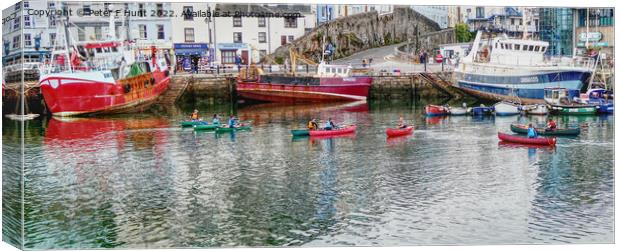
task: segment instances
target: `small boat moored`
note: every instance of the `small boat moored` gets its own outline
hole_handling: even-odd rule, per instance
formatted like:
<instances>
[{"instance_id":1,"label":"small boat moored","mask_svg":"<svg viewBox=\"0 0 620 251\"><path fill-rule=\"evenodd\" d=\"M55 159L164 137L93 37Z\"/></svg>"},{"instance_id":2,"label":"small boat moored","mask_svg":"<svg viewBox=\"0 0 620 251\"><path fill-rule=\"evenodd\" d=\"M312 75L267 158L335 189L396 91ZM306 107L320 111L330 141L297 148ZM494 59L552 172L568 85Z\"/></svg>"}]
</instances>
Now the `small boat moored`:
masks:
<instances>
[{"instance_id":1,"label":"small boat moored","mask_svg":"<svg viewBox=\"0 0 620 251\"><path fill-rule=\"evenodd\" d=\"M564 129L546 130L546 128L535 128L536 132L540 135L553 136L575 136L580 134L580 128L568 128ZM524 125L516 124L511 124L510 128L513 132L521 134L527 134L528 132L528 126Z\"/></svg>"},{"instance_id":2,"label":"small boat moored","mask_svg":"<svg viewBox=\"0 0 620 251\"><path fill-rule=\"evenodd\" d=\"M572 101L576 98L576 97L574 92L570 92L565 88L545 88L544 98L550 109L550 113L556 113L566 115L591 115L596 114L598 107L596 104L585 104Z\"/></svg>"},{"instance_id":3,"label":"small boat moored","mask_svg":"<svg viewBox=\"0 0 620 251\"><path fill-rule=\"evenodd\" d=\"M474 116L478 116L491 115L493 112L493 108L491 107L482 106L478 107L475 107L469 108L469 113Z\"/></svg>"},{"instance_id":4,"label":"small boat moored","mask_svg":"<svg viewBox=\"0 0 620 251\"><path fill-rule=\"evenodd\" d=\"M427 105L425 108L425 112L427 116L443 116L448 115L450 114L450 110L449 108L445 106L433 105Z\"/></svg>"},{"instance_id":5,"label":"small boat moored","mask_svg":"<svg viewBox=\"0 0 620 251\"><path fill-rule=\"evenodd\" d=\"M356 125L351 125L349 126L343 127L338 129L326 130L315 130L309 131L309 135L312 136L330 136L346 134L353 133L356 131Z\"/></svg>"},{"instance_id":6,"label":"small boat moored","mask_svg":"<svg viewBox=\"0 0 620 251\"><path fill-rule=\"evenodd\" d=\"M405 128L388 128L386 129L386 133L388 137L394 137L408 135L412 133L414 129L414 126L409 126Z\"/></svg>"},{"instance_id":7,"label":"small boat moored","mask_svg":"<svg viewBox=\"0 0 620 251\"><path fill-rule=\"evenodd\" d=\"M535 104L531 105L526 105L522 107L522 110L525 111L526 114L535 115L544 115L548 114L549 111L547 105L545 104Z\"/></svg>"},{"instance_id":8,"label":"small boat moored","mask_svg":"<svg viewBox=\"0 0 620 251\"><path fill-rule=\"evenodd\" d=\"M520 114L521 107L519 104L511 102L506 101L502 101L497 103L493 106L493 108L496 116L509 116L516 115Z\"/></svg>"},{"instance_id":9,"label":"small boat moored","mask_svg":"<svg viewBox=\"0 0 620 251\"><path fill-rule=\"evenodd\" d=\"M498 138L503 141L521 144L545 145L555 145L556 143L556 138L550 137L551 138L544 137L530 138L522 136L511 135L498 132Z\"/></svg>"}]
</instances>

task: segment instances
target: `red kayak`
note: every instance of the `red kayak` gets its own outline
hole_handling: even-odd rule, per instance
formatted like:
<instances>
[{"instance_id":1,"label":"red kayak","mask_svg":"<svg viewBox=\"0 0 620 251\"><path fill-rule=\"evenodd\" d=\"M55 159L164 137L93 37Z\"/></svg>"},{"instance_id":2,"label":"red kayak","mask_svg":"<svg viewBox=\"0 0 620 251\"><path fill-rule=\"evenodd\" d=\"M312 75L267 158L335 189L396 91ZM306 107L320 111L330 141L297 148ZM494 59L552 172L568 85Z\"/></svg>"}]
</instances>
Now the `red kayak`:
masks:
<instances>
[{"instance_id":1,"label":"red kayak","mask_svg":"<svg viewBox=\"0 0 620 251\"><path fill-rule=\"evenodd\" d=\"M551 146L556 144L556 138L549 138L543 137L531 138L520 136L510 135L498 132L498 138L503 141L516 143L523 144L546 145L551 145Z\"/></svg>"},{"instance_id":2,"label":"red kayak","mask_svg":"<svg viewBox=\"0 0 620 251\"><path fill-rule=\"evenodd\" d=\"M339 135L351 133L355 132L356 128L356 126L354 125L350 125L352 126L349 126L337 129L327 130L310 130L309 132L310 136L326 136Z\"/></svg>"},{"instance_id":3,"label":"red kayak","mask_svg":"<svg viewBox=\"0 0 620 251\"><path fill-rule=\"evenodd\" d=\"M386 133L388 137L394 137L399 136L408 135L412 133L414 129L414 126L409 126L405 128L396 128L398 129L392 128L388 128L386 129Z\"/></svg>"},{"instance_id":4,"label":"red kayak","mask_svg":"<svg viewBox=\"0 0 620 251\"><path fill-rule=\"evenodd\" d=\"M449 114L449 108L444 106L434 105L428 105L425 107L425 111L426 115L431 116L444 116Z\"/></svg>"}]
</instances>

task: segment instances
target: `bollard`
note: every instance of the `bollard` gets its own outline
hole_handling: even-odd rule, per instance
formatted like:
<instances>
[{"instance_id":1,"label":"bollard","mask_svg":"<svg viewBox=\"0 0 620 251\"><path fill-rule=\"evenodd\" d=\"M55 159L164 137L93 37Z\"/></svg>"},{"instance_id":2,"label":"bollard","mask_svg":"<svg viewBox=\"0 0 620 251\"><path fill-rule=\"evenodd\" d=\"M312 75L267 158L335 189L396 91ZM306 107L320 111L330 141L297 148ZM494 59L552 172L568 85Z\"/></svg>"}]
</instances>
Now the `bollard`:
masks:
<instances>
[{"instance_id":1,"label":"bollard","mask_svg":"<svg viewBox=\"0 0 620 251\"><path fill-rule=\"evenodd\" d=\"M272 66L270 63L269 68L269 72L272 73Z\"/></svg>"},{"instance_id":2,"label":"bollard","mask_svg":"<svg viewBox=\"0 0 620 251\"><path fill-rule=\"evenodd\" d=\"M309 66L310 65L306 64L306 73L309 73Z\"/></svg>"}]
</instances>

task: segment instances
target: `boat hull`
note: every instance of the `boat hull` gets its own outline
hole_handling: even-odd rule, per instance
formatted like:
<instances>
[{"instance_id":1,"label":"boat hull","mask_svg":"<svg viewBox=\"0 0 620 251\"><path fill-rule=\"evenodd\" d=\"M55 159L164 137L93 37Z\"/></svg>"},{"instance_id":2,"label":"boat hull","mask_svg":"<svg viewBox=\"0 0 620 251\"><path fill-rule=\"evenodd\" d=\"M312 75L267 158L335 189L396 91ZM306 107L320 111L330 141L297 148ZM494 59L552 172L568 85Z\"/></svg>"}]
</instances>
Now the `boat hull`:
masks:
<instances>
[{"instance_id":1,"label":"boat hull","mask_svg":"<svg viewBox=\"0 0 620 251\"><path fill-rule=\"evenodd\" d=\"M556 143L556 139L554 138L539 137L535 138L530 138L519 136L510 135L498 132L498 138L503 141L521 144L543 145L555 145Z\"/></svg>"},{"instance_id":2,"label":"boat hull","mask_svg":"<svg viewBox=\"0 0 620 251\"><path fill-rule=\"evenodd\" d=\"M291 134L294 136L300 137L303 136L309 136L310 134L309 135L309 130L305 129L300 129L298 130L291 130Z\"/></svg>"},{"instance_id":3,"label":"boat hull","mask_svg":"<svg viewBox=\"0 0 620 251\"><path fill-rule=\"evenodd\" d=\"M282 77L272 78L261 77L261 79L255 82L251 82L240 80L237 81L236 91L238 95L244 98L262 101L290 103L303 102L347 101L367 100L372 80L370 77L331 77L327 78L305 77Z\"/></svg>"},{"instance_id":4,"label":"boat hull","mask_svg":"<svg viewBox=\"0 0 620 251\"><path fill-rule=\"evenodd\" d=\"M494 108L495 114L498 116L509 116L516 115L520 114L520 107L516 104L509 103L505 102L500 102L496 104L495 103Z\"/></svg>"},{"instance_id":5,"label":"boat hull","mask_svg":"<svg viewBox=\"0 0 620 251\"><path fill-rule=\"evenodd\" d=\"M591 72L575 70L535 71L525 72L516 68L515 72L511 72L503 67L499 67L488 65L482 66L477 64L474 69L484 69L483 72L491 72L487 74L481 74L472 70L465 71L459 70L455 72L456 86L468 94L484 99L498 101L507 100L527 104L544 103L544 88L557 87L565 88L574 93L578 93L586 82Z\"/></svg>"},{"instance_id":6,"label":"boat hull","mask_svg":"<svg viewBox=\"0 0 620 251\"><path fill-rule=\"evenodd\" d=\"M101 72L81 72L53 74L42 76L40 81L41 91L49 111L55 116L75 116L95 114L108 114L129 113L147 110L168 87L170 79L166 73L160 71L142 74L128 79L129 85L114 80L109 73Z\"/></svg>"},{"instance_id":7,"label":"boat hull","mask_svg":"<svg viewBox=\"0 0 620 251\"><path fill-rule=\"evenodd\" d=\"M357 126L353 125L344 128L331 130L315 130L309 131L309 135L312 136L331 136L347 134L353 133L356 131L356 127Z\"/></svg>"},{"instance_id":8,"label":"boat hull","mask_svg":"<svg viewBox=\"0 0 620 251\"><path fill-rule=\"evenodd\" d=\"M578 128L559 129L553 130L545 130L545 128L535 128L536 132L540 135L547 136L575 136L580 134L580 129ZM511 124L511 131L521 134L527 134L528 132L528 127L524 125L519 125Z\"/></svg>"},{"instance_id":9,"label":"boat hull","mask_svg":"<svg viewBox=\"0 0 620 251\"><path fill-rule=\"evenodd\" d=\"M425 114L428 116L441 116L450 115L449 108L448 108L444 106L432 105L427 105L425 108Z\"/></svg>"},{"instance_id":10,"label":"boat hull","mask_svg":"<svg viewBox=\"0 0 620 251\"><path fill-rule=\"evenodd\" d=\"M386 129L386 133L388 137L394 137L408 135L413 133L414 128L413 126L409 126L405 128L388 128Z\"/></svg>"}]
</instances>

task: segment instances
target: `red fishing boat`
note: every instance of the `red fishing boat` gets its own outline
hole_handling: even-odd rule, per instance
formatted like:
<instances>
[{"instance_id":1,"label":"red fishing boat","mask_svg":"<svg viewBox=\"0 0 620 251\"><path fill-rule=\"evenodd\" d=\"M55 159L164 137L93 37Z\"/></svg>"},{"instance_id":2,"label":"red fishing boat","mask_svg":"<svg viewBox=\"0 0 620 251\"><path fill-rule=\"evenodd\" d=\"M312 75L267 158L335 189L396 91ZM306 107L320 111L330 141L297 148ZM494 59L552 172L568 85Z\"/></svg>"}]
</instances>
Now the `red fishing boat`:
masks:
<instances>
[{"instance_id":1,"label":"red fishing boat","mask_svg":"<svg viewBox=\"0 0 620 251\"><path fill-rule=\"evenodd\" d=\"M544 145L555 145L556 143L556 138L549 138L543 137L531 138L520 136L510 135L498 132L498 138L503 141L522 144Z\"/></svg>"},{"instance_id":2,"label":"red fishing boat","mask_svg":"<svg viewBox=\"0 0 620 251\"><path fill-rule=\"evenodd\" d=\"M114 26L110 25L111 31L107 41L68 44L69 38L65 39L63 48L52 53L51 61L45 63L41 68L39 83L43 97L49 111L56 116L73 116L91 114L125 113L129 112L142 111L155 102L159 95L166 90L170 81L168 67L170 61L165 55L158 53L156 47L151 47L151 55L140 55L138 49L128 43L124 43L114 39Z\"/></svg>"}]
</instances>

